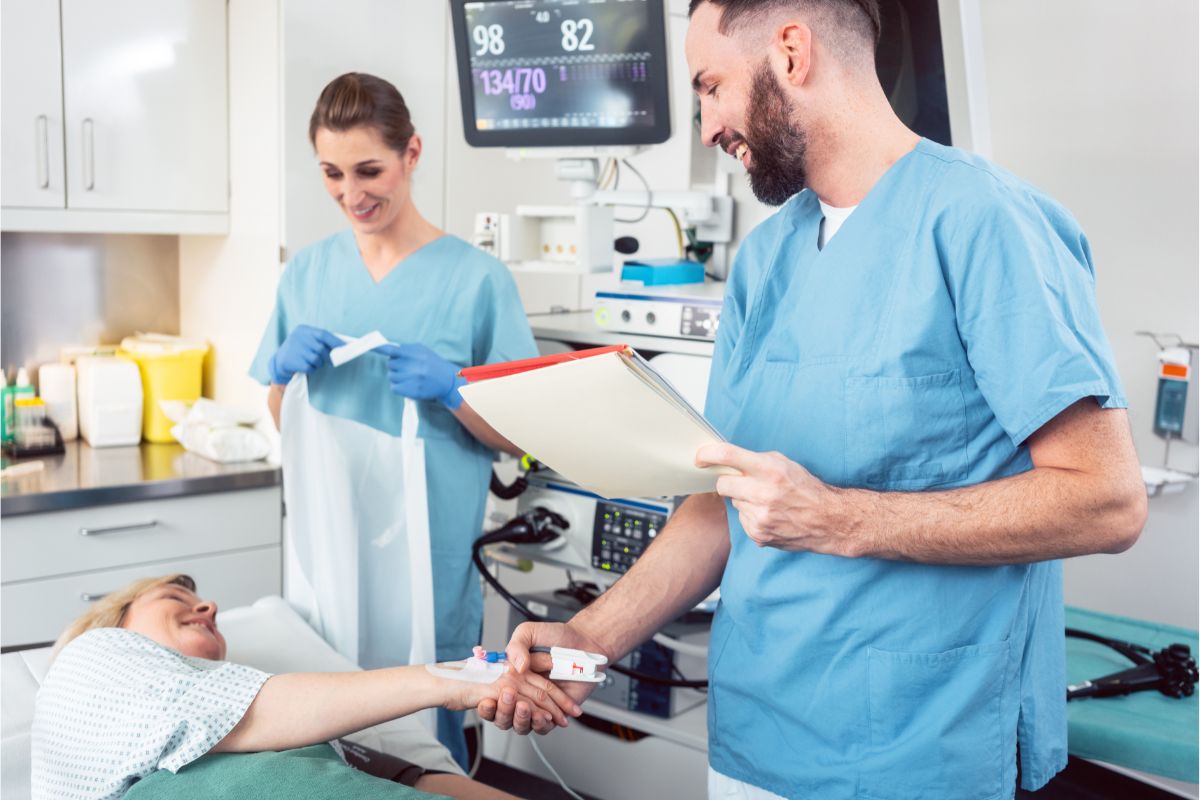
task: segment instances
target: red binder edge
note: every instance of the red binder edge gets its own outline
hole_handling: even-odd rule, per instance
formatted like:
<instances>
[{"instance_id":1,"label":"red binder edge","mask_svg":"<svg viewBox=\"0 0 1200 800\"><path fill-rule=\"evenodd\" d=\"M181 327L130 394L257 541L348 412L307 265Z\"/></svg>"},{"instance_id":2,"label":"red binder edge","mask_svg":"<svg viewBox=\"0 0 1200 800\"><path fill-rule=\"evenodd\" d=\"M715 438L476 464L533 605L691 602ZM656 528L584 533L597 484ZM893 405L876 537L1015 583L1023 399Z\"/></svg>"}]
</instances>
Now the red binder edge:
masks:
<instances>
[{"instance_id":1,"label":"red binder edge","mask_svg":"<svg viewBox=\"0 0 1200 800\"><path fill-rule=\"evenodd\" d=\"M526 359L465 368L458 373L470 383L517 374L557 364L615 352L630 351L629 345L619 344Z\"/></svg>"}]
</instances>

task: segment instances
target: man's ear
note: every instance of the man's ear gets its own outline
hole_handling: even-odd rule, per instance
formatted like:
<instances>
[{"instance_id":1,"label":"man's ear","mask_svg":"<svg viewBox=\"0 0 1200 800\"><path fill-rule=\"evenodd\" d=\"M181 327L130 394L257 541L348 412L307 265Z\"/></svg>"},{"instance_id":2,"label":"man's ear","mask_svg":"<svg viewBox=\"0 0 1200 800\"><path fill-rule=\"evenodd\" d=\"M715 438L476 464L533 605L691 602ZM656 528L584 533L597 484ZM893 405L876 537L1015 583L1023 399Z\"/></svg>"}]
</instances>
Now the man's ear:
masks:
<instances>
[{"instance_id":1,"label":"man's ear","mask_svg":"<svg viewBox=\"0 0 1200 800\"><path fill-rule=\"evenodd\" d=\"M783 78L788 84L797 87L803 85L810 70L812 58L812 31L807 25L797 22L789 22L780 27L776 32L772 44L774 49L785 63Z\"/></svg>"}]
</instances>

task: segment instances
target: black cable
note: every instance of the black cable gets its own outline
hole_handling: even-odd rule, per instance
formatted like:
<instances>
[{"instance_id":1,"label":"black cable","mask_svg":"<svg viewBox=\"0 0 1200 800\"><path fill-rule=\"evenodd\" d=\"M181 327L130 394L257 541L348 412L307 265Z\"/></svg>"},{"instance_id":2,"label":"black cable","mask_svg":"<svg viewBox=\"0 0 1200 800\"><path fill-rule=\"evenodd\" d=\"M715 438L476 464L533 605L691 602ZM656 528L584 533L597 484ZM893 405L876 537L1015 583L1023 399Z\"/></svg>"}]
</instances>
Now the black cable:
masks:
<instances>
[{"instance_id":1,"label":"black cable","mask_svg":"<svg viewBox=\"0 0 1200 800\"><path fill-rule=\"evenodd\" d=\"M494 589L515 609L528 619L535 622L555 622L533 612L518 598L510 592L491 574L482 558L482 550L484 546L503 542L537 544L548 542L558 537L568 527L568 523L559 515L547 509L539 507L515 518L496 531L485 534L476 539L472 547L472 561L486 582ZM703 689L708 687L708 680L674 680L636 671L614 663L606 667L633 679L655 685L673 687Z\"/></svg>"},{"instance_id":2,"label":"black cable","mask_svg":"<svg viewBox=\"0 0 1200 800\"><path fill-rule=\"evenodd\" d=\"M509 485L504 484L493 469L491 474L490 487L491 493L501 500L509 500L514 499L523 493L527 487L527 481L525 475L520 475Z\"/></svg>"},{"instance_id":3,"label":"black cable","mask_svg":"<svg viewBox=\"0 0 1200 800\"><path fill-rule=\"evenodd\" d=\"M1188 646L1177 642L1156 652L1136 644L1112 639L1078 629L1066 628L1066 635L1099 643L1117 651L1134 663L1134 667L1067 687L1067 700L1095 697L1119 696L1154 689L1167 696L1177 698L1191 696L1200 677L1200 672Z\"/></svg>"}]
</instances>

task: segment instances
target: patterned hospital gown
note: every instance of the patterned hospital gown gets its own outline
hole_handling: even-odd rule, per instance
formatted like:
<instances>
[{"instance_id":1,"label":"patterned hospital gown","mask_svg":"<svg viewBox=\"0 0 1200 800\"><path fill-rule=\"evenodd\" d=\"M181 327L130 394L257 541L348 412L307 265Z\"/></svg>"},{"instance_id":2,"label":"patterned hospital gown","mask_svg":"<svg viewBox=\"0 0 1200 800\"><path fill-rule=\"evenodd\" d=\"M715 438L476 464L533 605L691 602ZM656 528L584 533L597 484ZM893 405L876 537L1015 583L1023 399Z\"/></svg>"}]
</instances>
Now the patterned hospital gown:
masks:
<instances>
[{"instance_id":1,"label":"patterned hospital gown","mask_svg":"<svg viewBox=\"0 0 1200 800\"><path fill-rule=\"evenodd\" d=\"M38 693L32 729L32 800L103 800L122 797L133 783L160 768L175 772L208 752L239 722L270 674L237 664L186 657L135 632L117 628L101 628L82 634L59 653Z\"/></svg>"}]
</instances>

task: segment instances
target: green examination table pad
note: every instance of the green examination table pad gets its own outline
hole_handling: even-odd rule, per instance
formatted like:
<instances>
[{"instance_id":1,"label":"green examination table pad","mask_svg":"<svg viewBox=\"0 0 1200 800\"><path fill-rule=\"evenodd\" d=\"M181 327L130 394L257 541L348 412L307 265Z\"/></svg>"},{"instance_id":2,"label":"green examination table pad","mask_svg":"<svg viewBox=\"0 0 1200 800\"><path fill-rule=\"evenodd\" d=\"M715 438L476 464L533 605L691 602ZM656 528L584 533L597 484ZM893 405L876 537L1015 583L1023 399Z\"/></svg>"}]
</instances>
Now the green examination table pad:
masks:
<instances>
[{"instance_id":1,"label":"green examination table pad","mask_svg":"<svg viewBox=\"0 0 1200 800\"><path fill-rule=\"evenodd\" d=\"M307 800L327 800L331 798L351 798L361 800L451 800L366 774L346 765L328 744L318 745L276 752L238 753L210 753L187 765L174 774L166 770L159 770L132 785L124 800Z\"/></svg>"},{"instance_id":2,"label":"green examination table pad","mask_svg":"<svg viewBox=\"0 0 1200 800\"><path fill-rule=\"evenodd\" d=\"M1068 703L1068 749L1071 755L1193 783L1198 781L1198 734L1200 718L1197 694L1179 699L1168 697L1156 691L1145 691L1121 697L1074 700ZM1109 638L1141 645L1155 651L1177 642L1187 644L1195 655L1200 648L1196 631L1076 608L1066 607L1066 626ZM1071 684L1100 677L1134 666L1126 657L1099 643L1068 637L1066 641L1067 655L1067 680Z\"/></svg>"}]
</instances>

